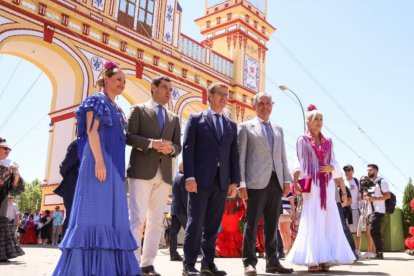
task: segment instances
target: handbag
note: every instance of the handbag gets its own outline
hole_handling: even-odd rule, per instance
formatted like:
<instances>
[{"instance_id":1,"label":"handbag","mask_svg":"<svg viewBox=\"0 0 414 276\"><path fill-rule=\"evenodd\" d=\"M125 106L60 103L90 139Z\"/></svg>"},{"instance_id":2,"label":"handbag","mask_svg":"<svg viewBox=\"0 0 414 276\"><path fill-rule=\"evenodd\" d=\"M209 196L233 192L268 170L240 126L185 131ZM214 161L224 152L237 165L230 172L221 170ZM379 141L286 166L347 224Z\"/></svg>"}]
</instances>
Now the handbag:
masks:
<instances>
[{"instance_id":1,"label":"handbag","mask_svg":"<svg viewBox=\"0 0 414 276\"><path fill-rule=\"evenodd\" d=\"M303 179L299 179L298 182L301 188L302 193L310 193L311 191L312 178L301 178Z\"/></svg>"}]
</instances>

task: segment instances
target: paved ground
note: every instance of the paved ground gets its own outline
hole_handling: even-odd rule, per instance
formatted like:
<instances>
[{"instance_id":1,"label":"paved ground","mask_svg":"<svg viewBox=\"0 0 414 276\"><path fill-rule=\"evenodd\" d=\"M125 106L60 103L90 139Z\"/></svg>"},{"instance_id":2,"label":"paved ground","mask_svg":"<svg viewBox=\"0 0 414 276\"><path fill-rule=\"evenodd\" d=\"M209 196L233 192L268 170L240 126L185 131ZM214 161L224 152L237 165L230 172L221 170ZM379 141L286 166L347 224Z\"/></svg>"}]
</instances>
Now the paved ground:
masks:
<instances>
[{"instance_id":1,"label":"paved ground","mask_svg":"<svg viewBox=\"0 0 414 276\"><path fill-rule=\"evenodd\" d=\"M310 275L402 275L400 276L414 275L414 257L404 253L385 253L385 260L374 260L360 261L352 265L346 265L334 267L329 273L313 273ZM0 276L32 276L51 275L60 255L60 251L55 247L33 246L24 246L26 254L18 258L12 259L10 263L6 264L0 264ZM155 264L156 269L164 276L181 276L182 264L178 262L169 262L168 249L160 249ZM216 263L219 268L226 270L229 276L243 276L242 261L238 258L217 258ZM295 266L291 266L295 269L294 275L307 275L306 267ZM264 273L265 262L262 258L257 266L259 275L275 275ZM283 265L289 266L286 262L281 260Z\"/></svg>"}]
</instances>

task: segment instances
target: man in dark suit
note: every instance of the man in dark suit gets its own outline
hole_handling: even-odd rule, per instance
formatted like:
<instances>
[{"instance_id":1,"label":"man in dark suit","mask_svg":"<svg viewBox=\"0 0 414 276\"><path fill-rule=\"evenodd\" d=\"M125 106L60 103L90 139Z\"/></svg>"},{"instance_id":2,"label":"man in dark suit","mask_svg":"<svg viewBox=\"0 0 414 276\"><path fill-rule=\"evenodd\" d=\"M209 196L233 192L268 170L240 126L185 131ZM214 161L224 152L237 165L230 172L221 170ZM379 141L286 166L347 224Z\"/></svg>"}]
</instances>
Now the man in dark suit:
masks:
<instances>
[{"instance_id":1,"label":"man in dark suit","mask_svg":"<svg viewBox=\"0 0 414 276\"><path fill-rule=\"evenodd\" d=\"M54 191L54 193L62 197L63 199L66 214L65 215L65 219L62 228L62 240L64 235L67 228L71 212L74 194L77 182L78 175L79 171L80 161L78 157L78 151L77 140L72 141L67 148L67 152L64 159L60 165L60 173L63 178L61 183Z\"/></svg>"},{"instance_id":2,"label":"man in dark suit","mask_svg":"<svg viewBox=\"0 0 414 276\"><path fill-rule=\"evenodd\" d=\"M202 275L226 275L226 272L218 270L214 263L215 246L218 231L223 213L226 196L235 197L237 192L237 187L240 181L239 158L237 139L237 125L223 115L223 110L227 103L228 95L228 87L223 84L217 83L210 86L208 90L208 96L210 108L204 112L191 115L187 124L183 148L184 173L186 181L186 188L189 193L188 210L188 218L184 243L184 266L183 275L199 275L199 271L194 267L201 247L202 251L201 271Z\"/></svg>"},{"instance_id":3,"label":"man in dark suit","mask_svg":"<svg viewBox=\"0 0 414 276\"><path fill-rule=\"evenodd\" d=\"M183 261L182 257L178 254L177 249L177 236L182 226L185 229L187 222L187 209L188 193L185 187L184 168L183 163L179 163L179 170L173 181L172 192L171 217L171 223L169 236L170 238L170 261Z\"/></svg>"},{"instance_id":4,"label":"man in dark suit","mask_svg":"<svg viewBox=\"0 0 414 276\"><path fill-rule=\"evenodd\" d=\"M146 221L145 235L141 258L141 247L134 252L140 265L144 276L159 276L160 274L156 272L153 265L157 252L163 226L164 211L171 191L173 158L181 152L180 131L180 124L178 116L167 109L171 96L172 87L171 80L163 75L153 79L151 87L152 100L132 107L128 120L127 144L132 146L129 165L127 171L127 175L129 179L129 201L131 230L138 244L141 246L144 221Z\"/></svg>"}]
</instances>

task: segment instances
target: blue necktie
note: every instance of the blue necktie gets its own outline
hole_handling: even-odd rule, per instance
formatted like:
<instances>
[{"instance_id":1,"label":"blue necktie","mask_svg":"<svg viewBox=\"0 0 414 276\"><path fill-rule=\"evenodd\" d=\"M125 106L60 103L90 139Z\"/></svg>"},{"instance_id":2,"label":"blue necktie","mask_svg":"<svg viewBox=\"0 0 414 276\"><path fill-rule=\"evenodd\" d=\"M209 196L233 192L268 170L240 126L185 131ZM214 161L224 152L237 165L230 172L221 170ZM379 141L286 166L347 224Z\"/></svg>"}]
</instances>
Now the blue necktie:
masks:
<instances>
[{"instance_id":1,"label":"blue necktie","mask_svg":"<svg viewBox=\"0 0 414 276\"><path fill-rule=\"evenodd\" d=\"M216 128L216 132L218 140L221 140L222 136L222 130L220 122L221 115L216 113L217 114L213 114L216 116L216 122L215 126Z\"/></svg>"},{"instance_id":2,"label":"blue necktie","mask_svg":"<svg viewBox=\"0 0 414 276\"><path fill-rule=\"evenodd\" d=\"M164 125L164 120L165 122L163 111L163 106L159 105L158 106L157 116L160 127L160 130L163 131Z\"/></svg>"},{"instance_id":3,"label":"blue necktie","mask_svg":"<svg viewBox=\"0 0 414 276\"><path fill-rule=\"evenodd\" d=\"M262 123L265 127L266 133L270 148L273 150L274 140L273 134L270 123L266 122L262 122Z\"/></svg>"}]
</instances>

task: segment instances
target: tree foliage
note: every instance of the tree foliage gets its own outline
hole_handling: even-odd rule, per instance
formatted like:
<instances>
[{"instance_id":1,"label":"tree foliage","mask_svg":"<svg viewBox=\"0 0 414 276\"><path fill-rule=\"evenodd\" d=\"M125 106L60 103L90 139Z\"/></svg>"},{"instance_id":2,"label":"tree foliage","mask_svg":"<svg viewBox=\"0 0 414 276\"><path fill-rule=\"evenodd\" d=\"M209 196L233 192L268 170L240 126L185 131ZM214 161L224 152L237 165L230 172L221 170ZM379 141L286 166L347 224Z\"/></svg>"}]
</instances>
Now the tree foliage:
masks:
<instances>
[{"instance_id":1,"label":"tree foliage","mask_svg":"<svg viewBox=\"0 0 414 276\"><path fill-rule=\"evenodd\" d=\"M414 186L411 178L410 177L409 182L405 188L403 198L402 213L403 211L403 226L405 238L409 236L409 234L408 230L410 226L414 226L414 212L411 208L410 203L413 198L414 200Z\"/></svg>"},{"instance_id":2,"label":"tree foliage","mask_svg":"<svg viewBox=\"0 0 414 276\"><path fill-rule=\"evenodd\" d=\"M41 197L40 180L36 179L29 183L25 183L25 190L18 198L18 205L21 212L22 213L26 212L30 210L33 212L37 209L40 209L41 203Z\"/></svg>"}]
</instances>

